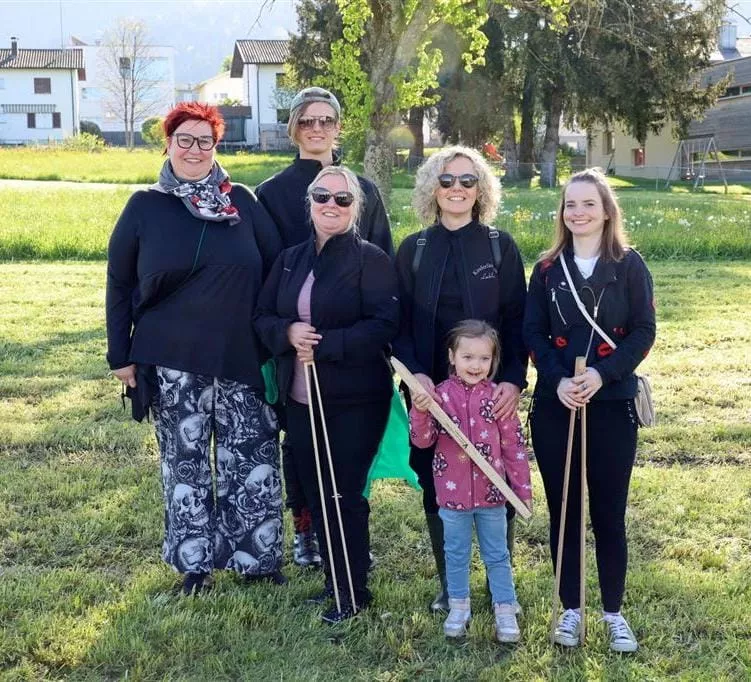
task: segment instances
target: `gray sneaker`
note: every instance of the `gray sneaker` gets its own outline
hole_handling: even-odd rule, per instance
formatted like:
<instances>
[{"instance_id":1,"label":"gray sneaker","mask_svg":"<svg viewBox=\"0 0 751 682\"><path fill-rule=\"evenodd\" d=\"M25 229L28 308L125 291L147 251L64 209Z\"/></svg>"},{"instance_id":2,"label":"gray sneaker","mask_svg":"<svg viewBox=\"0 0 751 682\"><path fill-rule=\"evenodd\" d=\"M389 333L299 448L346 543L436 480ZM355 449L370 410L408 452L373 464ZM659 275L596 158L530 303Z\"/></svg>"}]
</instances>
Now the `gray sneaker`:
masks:
<instances>
[{"instance_id":1,"label":"gray sneaker","mask_svg":"<svg viewBox=\"0 0 751 682\"><path fill-rule=\"evenodd\" d=\"M632 653L638 651L638 643L636 637L623 616L619 614L615 615L608 614L604 616L602 620L606 622L609 628L610 642L610 650L621 653Z\"/></svg>"},{"instance_id":2,"label":"gray sneaker","mask_svg":"<svg viewBox=\"0 0 751 682\"><path fill-rule=\"evenodd\" d=\"M565 647L574 647L578 646L581 626L581 617L579 612L574 609L566 609L560 617L554 635L554 642Z\"/></svg>"},{"instance_id":3,"label":"gray sneaker","mask_svg":"<svg viewBox=\"0 0 751 682\"><path fill-rule=\"evenodd\" d=\"M514 643L520 641L520 630L516 618L516 609L519 604L513 603L495 603L494 608L496 637L499 642L506 643Z\"/></svg>"},{"instance_id":4,"label":"gray sneaker","mask_svg":"<svg viewBox=\"0 0 751 682\"><path fill-rule=\"evenodd\" d=\"M450 597L449 602L450 611L448 616L444 622L443 629L445 636L451 638L457 638L464 637L467 633L467 628L471 615L470 599L451 599Z\"/></svg>"},{"instance_id":5,"label":"gray sneaker","mask_svg":"<svg viewBox=\"0 0 751 682\"><path fill-rule=\"evenodd\" d=\"M295 533L293 545L293 560L296 565L303 567L320 567L322 564L322 559L319 550L319 546L315 534L311 529L305 532Z\"/></svg>"}]
</instances>

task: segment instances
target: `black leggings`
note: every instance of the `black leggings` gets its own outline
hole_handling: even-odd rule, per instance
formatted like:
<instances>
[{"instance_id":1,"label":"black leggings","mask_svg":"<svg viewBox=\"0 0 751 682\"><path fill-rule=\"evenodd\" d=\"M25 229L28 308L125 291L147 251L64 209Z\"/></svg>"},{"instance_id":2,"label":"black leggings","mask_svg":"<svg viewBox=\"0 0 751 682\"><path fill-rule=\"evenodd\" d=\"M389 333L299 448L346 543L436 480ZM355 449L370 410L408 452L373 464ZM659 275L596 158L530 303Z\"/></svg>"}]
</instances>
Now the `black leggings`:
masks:
<instances>
[{"instance_id":1,"label":"black leggings","mask_svg":"<svg viewBox=\"0 0 751 682\"><path fill-rule=\"evenodd\" d=\"M369 504L363 494L369 469L376 453L387 422L390 406L390 398L379 402L351 405L325 405L325 415L341 510L356 600L361 605L371 600L367 588L367 576L369 564ZM311 510L314 528L321 546L321 554L328 565L328 556L313 448L308 406L289 399L287 405L288 434L298 478L302 486L306 504ZM316 408L316 423L326 505L338 585L343 601L350 601L340 536L321 428ZM327 566L327 584L331 581Z\"/></svg>"},{"instance_id":2,"label":"black leggings","mask_svg":"<svg viewBox=\"0 0 751 682\"><path fill-rule=\"evenodd\" d=\"M630 479L636 451L637 425L633 400L591 401L587 407L587 482L590 518L595 539L595 547L602 602L605 611L616 612L620 610L624 592L627 566L627 545L625 527L625 514ZM567 439L570 411L556 399L536 399L530 417L534 449L544 484L550 516L550 549L554 567L557 553ZM565 531L560 596L564 608L579 608L580 492L580 420L576 418Z\"/></svg>"}]
</instances>

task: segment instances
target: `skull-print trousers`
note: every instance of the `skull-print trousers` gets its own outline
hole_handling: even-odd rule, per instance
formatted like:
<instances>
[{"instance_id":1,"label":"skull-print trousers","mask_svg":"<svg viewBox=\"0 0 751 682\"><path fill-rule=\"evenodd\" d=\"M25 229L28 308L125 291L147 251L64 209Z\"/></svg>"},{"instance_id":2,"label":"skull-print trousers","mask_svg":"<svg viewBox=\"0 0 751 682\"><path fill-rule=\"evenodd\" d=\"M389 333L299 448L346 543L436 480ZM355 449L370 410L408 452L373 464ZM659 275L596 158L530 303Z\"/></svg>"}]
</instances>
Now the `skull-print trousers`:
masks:
<instances>
[{"instance_id":1,"label":"skull-print trousers","mask_svg":"<svg viewBox=\"0 0 751 682\"><path fill-rule=\"evenodd\" d=\"M278 425L275 413L263 399L262 393L237 382L157 366L158 393L153 402L154 419L160 452L164 499L165 534L162 553L163 560L182 573L209 573L215 568L226 568L244 575L265 575L279 570L282 559L282 491L279 466Z\"/></svg>"}]
</instances>

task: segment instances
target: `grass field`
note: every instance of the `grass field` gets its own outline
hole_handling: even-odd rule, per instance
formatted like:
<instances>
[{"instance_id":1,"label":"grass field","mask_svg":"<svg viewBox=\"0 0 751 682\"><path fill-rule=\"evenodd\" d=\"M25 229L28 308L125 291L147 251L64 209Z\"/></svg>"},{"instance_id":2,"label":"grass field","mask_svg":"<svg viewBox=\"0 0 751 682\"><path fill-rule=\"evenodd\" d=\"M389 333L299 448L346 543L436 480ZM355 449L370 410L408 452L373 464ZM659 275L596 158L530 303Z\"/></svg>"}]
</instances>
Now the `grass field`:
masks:
<instances>
[{"instance_id":1,"label":"grass field","mask_svg":"<svg viewBox=\"0 0 751 682\"><path fill-rule=\"evenodd\" d=\"M131 422L119 405L119 390L106 371L103 308L104 263L0 263L0 679L153 679L362 680L717 680L747 680L751 670L751 356L751 262L651 262L657 290L658 341L644 368L654 381L660 423L642 434L628 517L632 556L626 610L640 639L642 650L632 658L608 653L603 628L591 610L588 646L572 653L553 650L545 643L552 577L546 546L546 516L541 482L535 472L536 515L521 528L515 565L519 597L524 607L522 643L514 649L493 645L491 615L483 605L482 574L476 559L471 583L477 612L466 643L449 645L440 634L440 621L424 609L434 590L431 560L417 493L397 483L378 483L372 501L372 535L377 564L372 580L377 603L356 621L334 630L319 623L317 610L300 603L320 586L319 576L289 567L289 586L243 585L230 575L219 575L213 593L199 600L173 597L176 576L158 560L162 518L157 459L151 427ZM597 594L594 560L590 554L589 599L595 605Z\"/></svg>"},{"instance_id":2,"label":"grass field","mask_svg":"<svg viewBox=\"0 0 751 682\"><path fill-rule=\"evenodd\" d=\"M0 261L35 259L100 259L105 257L107 242L115 221L132 190L113 185L111 189L0 189L3 217L0 221ZM712 195L670 194L647 191L631 193L623 191L621 197L631 239L648 259L751 259L751 201L744 197ZM503 207L496 223L511 232L527 260L533 260L549 243L552 232L552 216L557 206L558 192L550 190L511 188L504 193ZM394 189L390 213L396 242L421 227L410 207L411 192L407 189Z\"/></svg>"}]
</instances>

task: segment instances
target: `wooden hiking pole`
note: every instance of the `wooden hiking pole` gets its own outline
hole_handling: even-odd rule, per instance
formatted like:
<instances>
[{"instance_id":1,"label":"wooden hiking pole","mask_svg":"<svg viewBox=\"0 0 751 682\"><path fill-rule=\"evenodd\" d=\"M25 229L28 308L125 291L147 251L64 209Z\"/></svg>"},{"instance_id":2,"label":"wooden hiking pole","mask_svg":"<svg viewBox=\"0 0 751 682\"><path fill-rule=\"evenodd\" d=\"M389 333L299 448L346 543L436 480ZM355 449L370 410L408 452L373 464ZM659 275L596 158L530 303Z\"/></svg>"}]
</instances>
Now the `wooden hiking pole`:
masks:
<instances>
[{"instance_id":1,"label":"wooden hiking pole","mask_svg":"<svg viewBox=\"0 0 751 682\"><path fill-rule=\"evenodd\" d=\"M526 520L530 518L532 513L529 509L513 491L508 484L478 451L435 400L431 399L428 410L448 434L452 438L498 490L503 494L506 499L516 510L521 517ZM410 390L414 392L421 392L425 391L417 378L396 358L392 356L390 360L394 369Z\"/></svg>"},{"instance_id":2,"label":"wooden hiking pole","mask_svg":"<svg viewBox=\"0 0 751 682\"><path fill-rule=\"evenodd\" d=\"M580 644L584 644L586 633L586 611L585 606L586 584L586 530L587 500L587 425L586 421L587 407L586 402L580 409L580 452L581 456L580 477L580 612L581 616L579 640ZM586 358L577 358L577 362L581 361L581 371L577 371L577 375L583 373L586 369Z\"/></svg>"},{"instance_id":3,"label":"wooden hiking pole","mask_svg":"<svg viewBox=\"0 0 751 682\"><path fill-rule=\"evenodd\" d=\"M317 372L315 363L311 361L304 364L304 370L316 468L327 546L327 551L331 573L337 611L342 611L334 561L330 530L323 486L323 480L318 443L310 379L311 374L316 393L323 436L331 482L334 502L337 518L352 609L357 612L357 607L341 511L334 469Z\"/></svg>"},{"instance_id":4,"label":"wooden hiking pole","mask_svg":"<svg viewBox=\"0 0 751 682\"><path fill-rule=\"evenodd\" d=\"M576 409L571 409L569 423L563 485L555 570L550 629L550 643L555 644L555 631L557 622L562 565L564 537L566 522L569 485L576 413ZM586 369L586 357L578 356L575 362L575 376L583 373ZM582 596L583 580L580 587L580 600ZM584 521L584 512L582 512L581 521ZM584 613L582 608L582 622L584 621ZM580 565L580 578L583 570Z\"/></svg>"}]
</instances>

